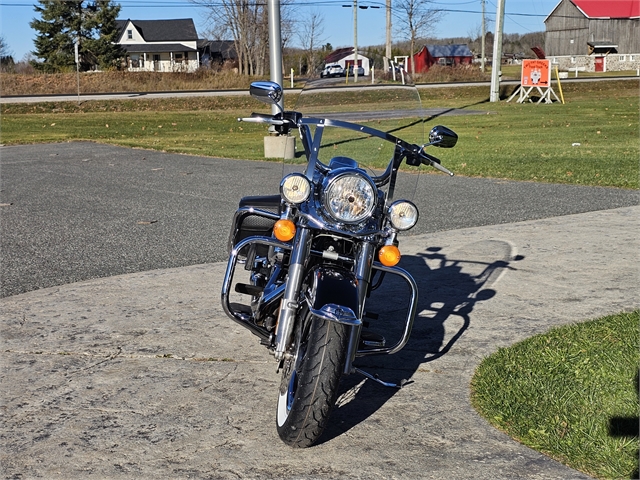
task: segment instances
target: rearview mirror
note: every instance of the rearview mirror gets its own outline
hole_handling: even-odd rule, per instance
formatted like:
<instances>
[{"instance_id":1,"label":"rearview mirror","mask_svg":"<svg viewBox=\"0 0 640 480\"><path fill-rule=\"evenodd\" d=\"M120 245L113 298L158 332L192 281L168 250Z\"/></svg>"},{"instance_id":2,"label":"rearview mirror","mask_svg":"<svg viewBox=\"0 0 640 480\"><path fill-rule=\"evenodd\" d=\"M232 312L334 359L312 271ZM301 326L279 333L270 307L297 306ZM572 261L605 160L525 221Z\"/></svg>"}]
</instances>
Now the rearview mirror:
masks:
<instances>
[{"instance_id":1,"label":"rearview mirror","mask_svg":"<svg viewBox=\"0 0 640 480\"><path fill-rule=\"evenodd\" d=\"M443 148L451 148L455 146L458 139L458 135L450 129L442 125L434 126L430 132L429 137L429 145L431 145Z\"/></svg>"},{"instance_id":2,"label":"rearview mirror","mask_svg":"<svg viewBox=\"0 0 640 480\"><path fill-rule=\"evenodd\" d=\"M281 86L275 82L265 81L251 82L250 89L250 95L254 98L262 102L272 105L279 104L283 96L283 90Z\"/></svg>"}]
</instances>

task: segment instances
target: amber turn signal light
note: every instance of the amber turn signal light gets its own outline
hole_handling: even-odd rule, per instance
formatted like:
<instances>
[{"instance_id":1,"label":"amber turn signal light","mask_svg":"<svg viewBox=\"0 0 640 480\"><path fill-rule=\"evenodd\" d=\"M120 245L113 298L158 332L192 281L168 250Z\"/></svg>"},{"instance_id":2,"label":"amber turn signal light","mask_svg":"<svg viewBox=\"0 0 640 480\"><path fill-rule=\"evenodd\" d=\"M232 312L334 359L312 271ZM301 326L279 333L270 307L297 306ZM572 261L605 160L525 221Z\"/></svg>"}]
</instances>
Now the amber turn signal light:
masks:
<instances>
[{"instance_id":1,"label":"amber turn signal light","mask_svg":"<svg viewBox=\"0 0 640 480\"><path fill-rule=\"evenodd\" d=\"M381 263L386 266L394 266L398 264L400 260L401 256L399 249L393 245L387 245L382 247L379 251L378 256Z\"/></svg>"},{"instance_id":2,"label":"amber turn signal light","mask_svg":"<svg viewBox=\"0 0 640 480\"><path fill-rule=\"evenodd\" d=\"M285 219L281 219L276 222L273 229L275 237L279 240L285 242L291 240L295 235L296 229L295 225L291 220Z\"/></svg>"}]
</instances>

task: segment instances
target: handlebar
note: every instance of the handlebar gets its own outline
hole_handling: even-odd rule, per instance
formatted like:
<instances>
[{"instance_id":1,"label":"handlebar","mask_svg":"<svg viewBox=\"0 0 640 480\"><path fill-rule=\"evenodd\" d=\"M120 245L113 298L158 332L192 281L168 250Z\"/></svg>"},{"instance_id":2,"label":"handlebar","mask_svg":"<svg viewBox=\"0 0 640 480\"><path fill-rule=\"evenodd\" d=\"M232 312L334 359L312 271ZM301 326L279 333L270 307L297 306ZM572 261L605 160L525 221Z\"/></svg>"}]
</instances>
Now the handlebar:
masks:
<instances>
[{"instance_id":1,"label":"handlebar","mask_svg":"<svg viewBox=\"0 0 640 480\"><path fill-rule=\"evenodd\" d=\"M444 173L452 176L455 174L443 166L439 159L424 152L424 146L412 145L387 133L363 126L344 121L324 119L325 125L331 125L360 131L371 135L380 137L393 143L402 148L407 156L407 162L415 166L422 164L431 166ZM254 123L265 123L278 126L284 126L281 133L287 133L290 128L297 124L300 129L302 124L307 122L316 123L319 119L308 119L302 120L302 115L296 112L284 112L283 114L273 115L257 113L252 113L250 117L238 118L238 121ZM379 178L386 178L388 172L386 172Z\"/></svg>"},{"instance_id":2,"label":"handlebar","mask_svg":"<svg viewBox=\"0 0 640 480\"><path fill-rule=\"evenodd\" d=\"M267 123L273 125L281 125L290 124L289 120L285 119L276 119L273 115L256 113L252 113L250 117L238 118L237 120L242 122L257 123Z\"/></svg>"}]
</instances>

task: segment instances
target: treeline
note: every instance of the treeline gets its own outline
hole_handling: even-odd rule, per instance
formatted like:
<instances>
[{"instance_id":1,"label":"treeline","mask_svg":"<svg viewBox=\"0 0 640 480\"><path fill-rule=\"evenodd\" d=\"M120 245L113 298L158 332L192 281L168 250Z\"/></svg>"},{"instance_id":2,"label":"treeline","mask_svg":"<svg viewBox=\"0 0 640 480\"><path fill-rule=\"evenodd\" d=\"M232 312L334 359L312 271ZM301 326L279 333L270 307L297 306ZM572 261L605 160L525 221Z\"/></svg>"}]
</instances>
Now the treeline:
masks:
<instances>
[{"instance_id":1,"label":"treeline","mask_svg":"<svg viewBox=\"0 0 640 480\"><path fill-rule=\"evenodd\" d=\"M315 51L313 65L308 64L309 52L300 48L289 47L284 50L283 57L286 73L292 67L296 73L306 74L318 73L323 65L324 59L334 48L329 44L324 44L321 49ZM534 32L526 34L503 34L503 56L518 58L537 58L531 48L544 46L544 32ZM469 48L478 58L481 54L482 48L481 35L473 37L433 38L422 38L416 41L415 54L424 45L436 45L467 44ZM359 46L360 52L371 60L377 69L383 65L383 60L386 50L385 45ZM411 54L410 40L392 43L391 57L398 57L407 56ZM490 32L485 35L485 58L492 58L494 34Z\"/></svg>"},{"instance_id":2,"label":"treeline","mask_svg":"<svg viewBox=\"0 0 640 480\"><path fill-rule=\"evenodd\" d=\"M503 55L512 56L519 58L535 58L535 55L531 49L534 47L540 47L544 49L545 32L533 32L525 34L503 34ZM437 38L425 38L419 39L416 43L416 50L418 50L424 45L438 45L467 44L470 50L476 55L480 55L482 50L482 40L480 35L472 37L457 37L441 39ZM392 56L402 56L410 54L410 41L394 43L392 47ZM368 51L370 54L370 58L380 58L384 55L385 49L385 45L376 45L378 46L364 47L362 51ZM494 41L494 32L488 32L485 36L485 56L489 58L492 56Z\"/></svg>"}]
</instances>

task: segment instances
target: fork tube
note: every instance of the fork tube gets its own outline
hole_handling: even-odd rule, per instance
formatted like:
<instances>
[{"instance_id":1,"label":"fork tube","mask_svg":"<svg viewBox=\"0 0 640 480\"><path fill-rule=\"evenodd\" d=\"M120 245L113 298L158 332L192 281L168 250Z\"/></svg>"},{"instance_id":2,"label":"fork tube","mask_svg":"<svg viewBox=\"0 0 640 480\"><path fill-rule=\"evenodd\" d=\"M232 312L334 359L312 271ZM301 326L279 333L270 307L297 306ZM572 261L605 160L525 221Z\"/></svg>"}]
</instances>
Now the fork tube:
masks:
<instances>
[{"instance_id":1,"label":"fork tube","mask_svg":"<svg viewBox=\"0 0 640 480\"><path fill-rule=\"evenodd\" d=\"M311 230L300 226L297 230L292 251L287 280L283 301L281 306L279 318L276 330L276 340L275 357L277 361L283 358L294 324L299 305L300 292L306 261L310 253L311 243Z\"/></svg>"},{"instance_id":2,"label":"fork tube","mask_svg":"<svg viewBox=\"0 0 640 480\"><path fill-rule=\"evenodd\" d=\"M373 257L375 252L375 247L372 243L361 243L361 249L356 260L355 271L358 287L358 312L356 312L358 319L363 319L364 313L365 301L371 278ZM353 368L353 364L357 351L362 327L362 323L360 325L352 327L350 335L345 365L343 372L346 374L350 374Z\"/></svg>"},{"instance_id":3,"label":"fork tube","mask_svg":"<svg viewBox=\"0 0 640 480\"><path fill-rule=\"evenodd\" d=\"M366 297L371 278L374 253L375 253L375 245L371 243L361 243L361 249L356 260L355 275L358 282L358 303L360 311L358 313L359 318L363 317Z\"/></svg>"}]
</instances>

